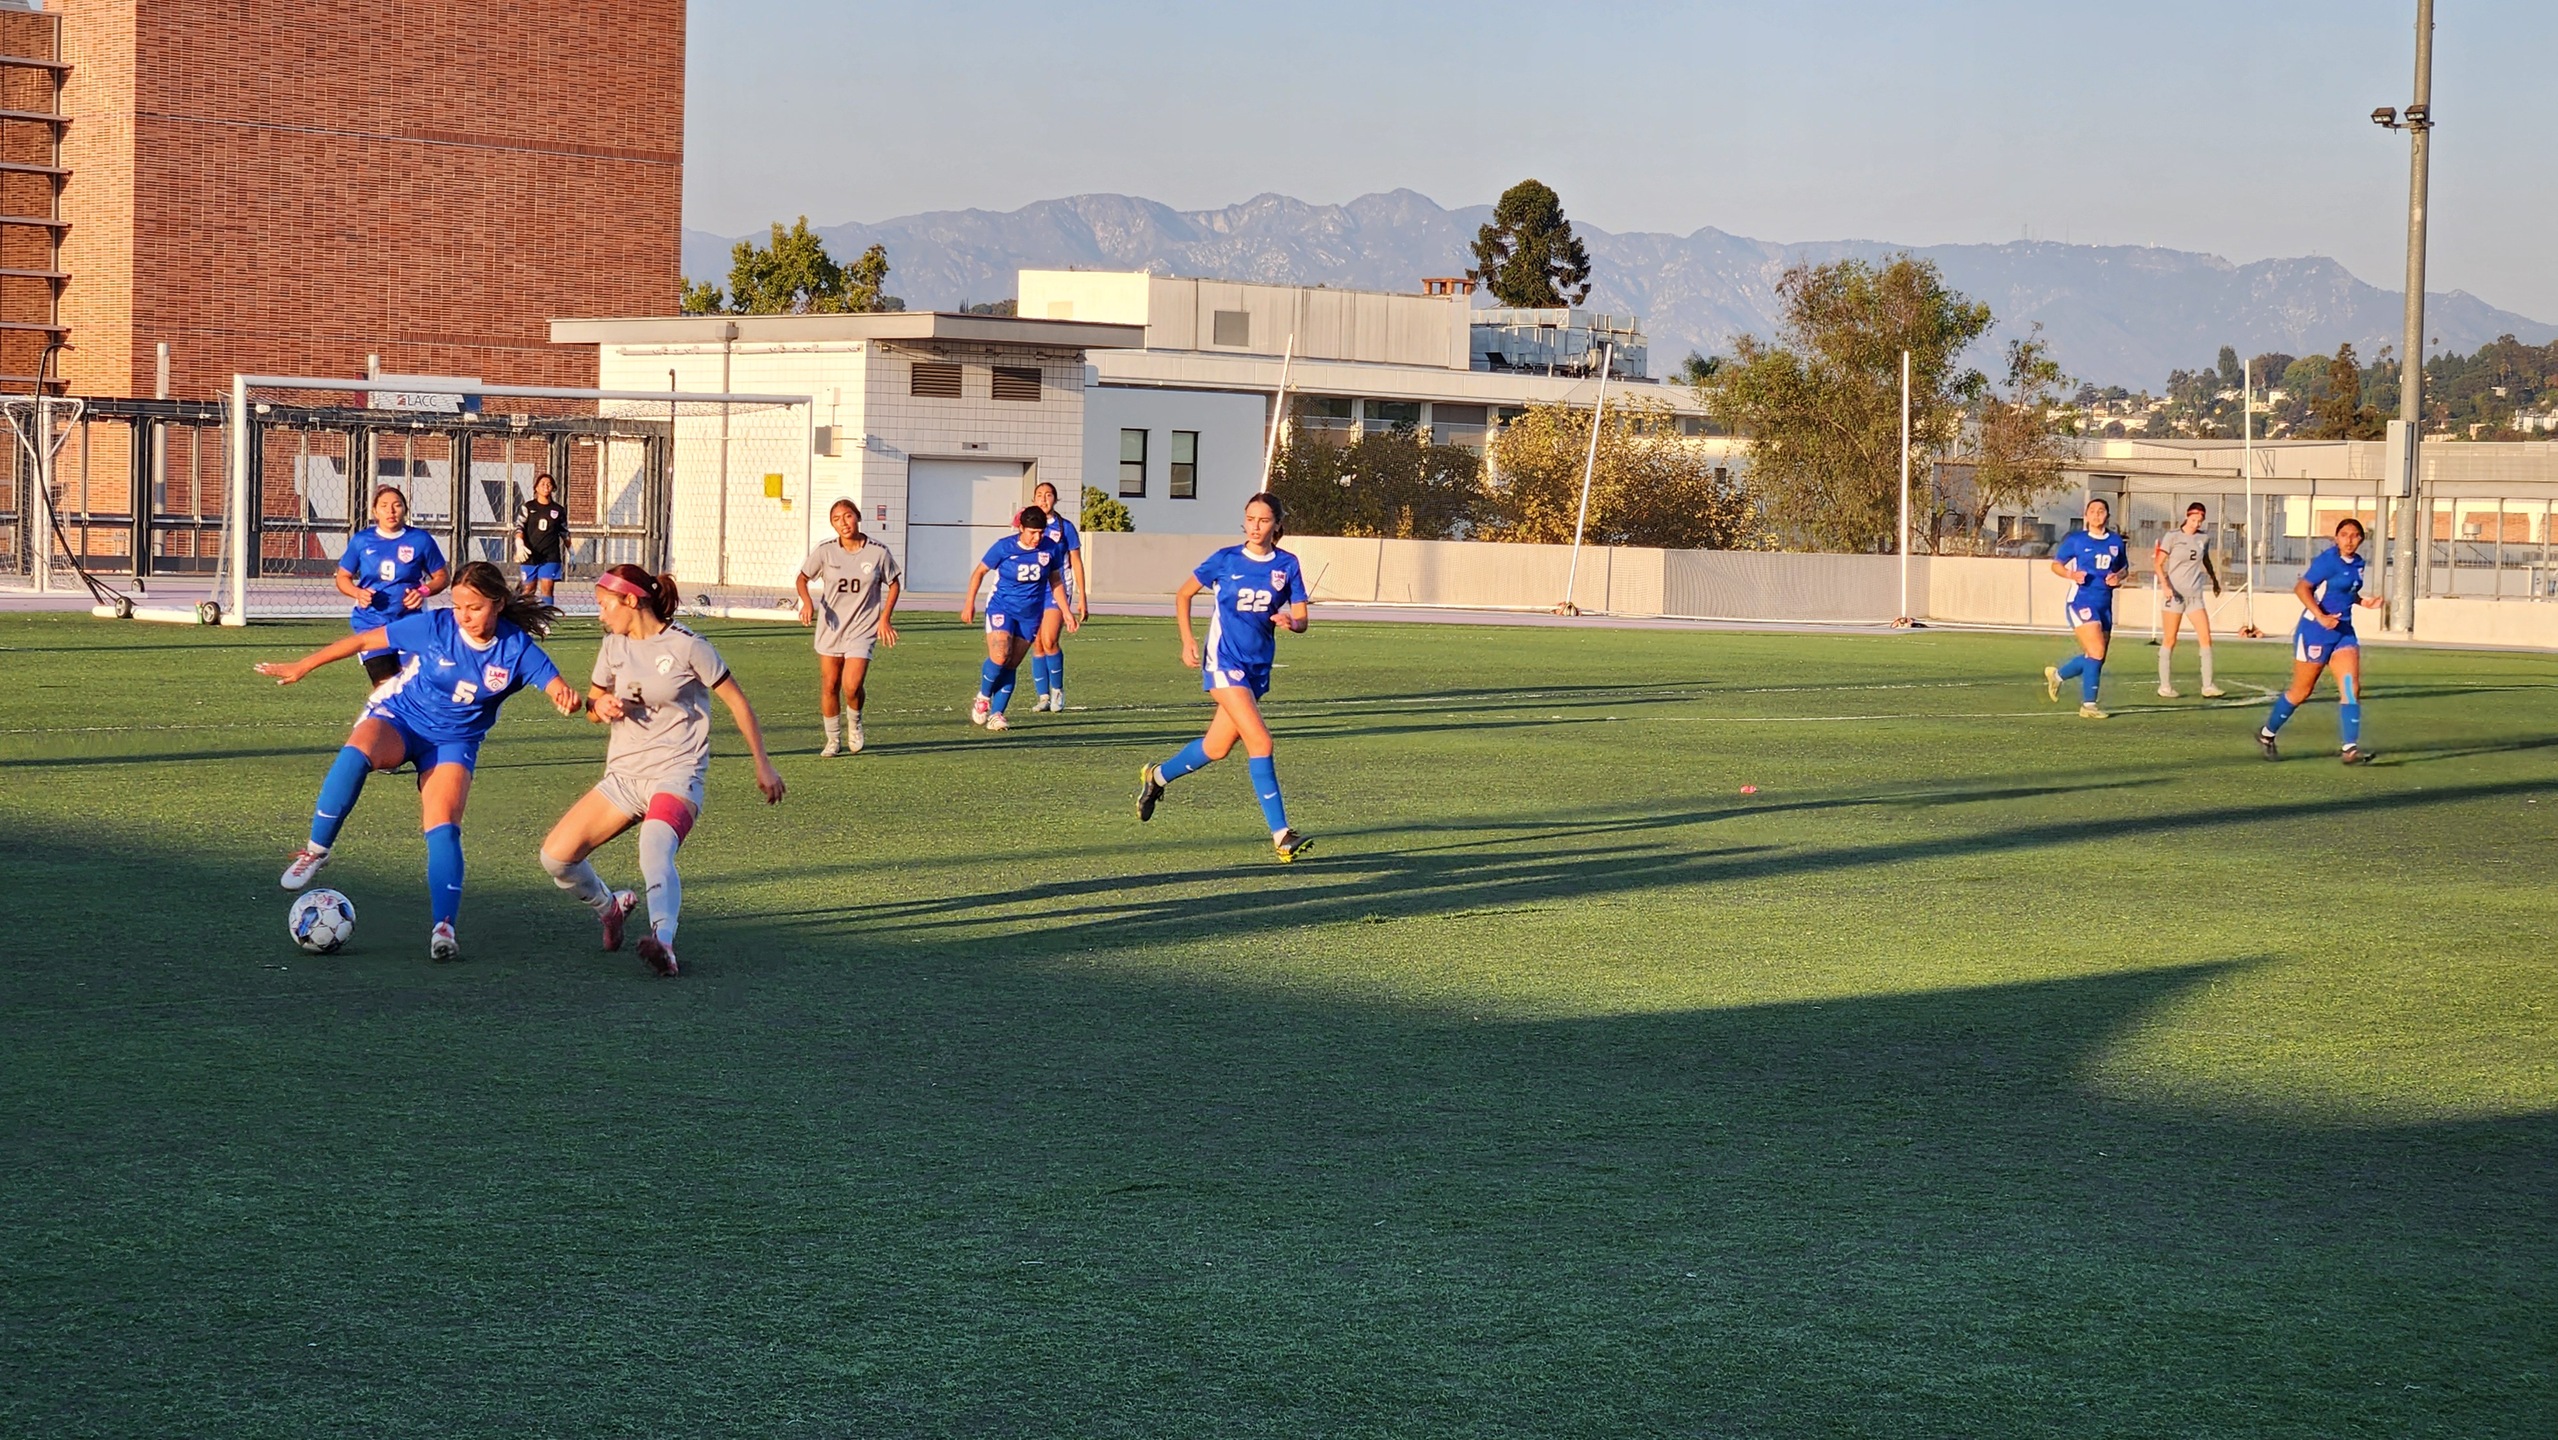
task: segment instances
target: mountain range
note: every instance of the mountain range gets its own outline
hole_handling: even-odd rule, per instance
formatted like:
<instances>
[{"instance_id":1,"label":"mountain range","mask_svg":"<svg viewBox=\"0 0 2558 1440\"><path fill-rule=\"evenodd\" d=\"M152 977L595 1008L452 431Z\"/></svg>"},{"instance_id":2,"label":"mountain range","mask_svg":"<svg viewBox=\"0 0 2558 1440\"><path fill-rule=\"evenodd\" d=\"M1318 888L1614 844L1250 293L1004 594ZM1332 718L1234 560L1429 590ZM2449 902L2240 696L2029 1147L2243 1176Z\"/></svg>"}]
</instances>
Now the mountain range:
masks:
<instances>
[{"instance_id":1,"label":"mountain range","mask_svg":"<svg viewBox=\"0 0 2558 1440\"><path fill-rule=\"evenodd\" d=\"M1594 264L1589 309L1640 317L1651 345L1653 374L1670 373L1687 353L1722 354L1737 333L1773 334L1779 322L1777 280L1791 263L1885 258L1903 251L1936 262L1952 287L1991 305L1997 326L1965 359L1995 373L2005 343L2040 323L2056 358L2075 380L2157 390L2171 368L2208 366L2224 343L2242 352L2325 353L2348 341L2367 359L2402 333L2401 294L2364 283L2334 260L2316 256L2233 263L2215 255L2157 248L2046 242L1909 246L1866 240L1771 242L1706 228L1686 234L1611 232L1576 223ZM1184 211L1139 197L1094 193L1038 202L1012 211L941 211L819 228L833 256L847 259L874 242L885 246L893 268L889 288L913 308L948 308L1012 296L1018 268L1140 269L1175 275L1400 291L1417 291L1421 277L1462 274L1472 238L1492 207L1443 208L1418 192L1401 189L1326 205L1268 193L1223 209ZM2558 329L2457 291L2428 294L2428 333L2445 351L2465 353L2508 332L2533 345L2558 340ZM734 239L687 229L682 256L688 277L724 280Z\"/></svg>"}]
</instances>

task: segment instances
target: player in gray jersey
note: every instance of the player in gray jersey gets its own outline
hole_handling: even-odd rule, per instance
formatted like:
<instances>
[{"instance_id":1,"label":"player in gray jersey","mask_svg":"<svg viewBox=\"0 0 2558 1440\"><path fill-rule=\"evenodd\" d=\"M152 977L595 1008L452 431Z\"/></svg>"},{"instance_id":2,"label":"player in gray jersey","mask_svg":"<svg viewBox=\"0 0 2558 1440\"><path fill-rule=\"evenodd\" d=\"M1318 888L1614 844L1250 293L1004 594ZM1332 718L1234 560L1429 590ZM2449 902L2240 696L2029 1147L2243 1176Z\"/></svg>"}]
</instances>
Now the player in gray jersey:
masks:
<instances>
[{"instance_id":1,"label":"player in gray jersey","mask_svg":"<svg viewBox=\"0 0 2558 1440\"><path fill-rule=\"evenodd\" d=\"M2225 692L2215 684L2212 634L2206 585L2211 596L2218 596L2223 590L2210 556L2211 539L2205 531L2207 508L2199 502L2189 504L2181 527L2163 534L2154 548L2154 562L2161 583L2160 605L2162 620L2158 694L2169 699L2179 695L2172 682L2172 659L2182 619L2191 619L2198 644L2203 697L2220 698Z\"/></svg>"},{"instance_id":2,"label":"player in gray jersey","mask_svg":"<svg viewBox=\"0 0 2558 1440\"><path fill-rule=\"evenodd\" d=\"M557 822L541 847L541 862L555 882L595 910L603 925L603 949L620 949L625 918L638 902L633 893L608 889L587 857L636 823L651 932L638 945L640 956L661 977L680 973L673 947L682 898L675 853L699 815L710 756L711 696L725 703L755 759L756 783L769 803L780 801L786 788L769 758L753 709L713 646L673 619L678 598L673 578L620 564L596 579L599 618L607 632L593 671L588 708L595 721L611 725L604 777Z\"/></svg>"},{"instance_id":3,"label":"player in gray jersey","mask_svg":"<svg viewBox=\"0 0 2558 1440\"><path fill-rule=\"evenodd\" d=\"M825 739L820 757L862 751L865 742L861 716L866 699L866 672L876 643L893 647L899 637L892 618L902 588L900 567L886 547L862 534L858 507L851 500L837 500L828 515L838 538L818 545L804 561L797 579L800 624L814 627L821 683L820 710ZM840 708L847 699L852 709L848 735L843 727Z\"/></svg>"}]
</instances>

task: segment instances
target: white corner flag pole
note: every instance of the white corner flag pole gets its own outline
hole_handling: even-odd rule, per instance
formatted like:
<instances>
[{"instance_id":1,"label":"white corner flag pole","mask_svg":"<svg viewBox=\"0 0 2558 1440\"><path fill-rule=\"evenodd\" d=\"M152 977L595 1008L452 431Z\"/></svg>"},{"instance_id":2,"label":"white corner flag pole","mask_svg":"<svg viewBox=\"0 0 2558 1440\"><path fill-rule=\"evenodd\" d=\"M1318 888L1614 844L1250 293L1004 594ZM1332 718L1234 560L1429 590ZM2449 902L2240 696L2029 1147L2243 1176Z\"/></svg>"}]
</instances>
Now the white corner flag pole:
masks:
<instances>
[{"instance_id":1,"label":"white corner flag pole","mask_svg":"<svg viewBox=\"0 0 2558 1440\"><path fill-rule=\"evenodd\" d=\"M2256 543L2257 527L2253 489L2252 431L2253 409L2252 358L2242 369L2244 408L2242 430L2242 450L2247 513L2243 539L2248 547L2248 572L2244 588L2246 624L2254 625L2254 597L2253 584L2256 574Z\"/></svg>"},{"instance_id":2,"label":"white corner flag pole","mask_svg":"<svg viewBox=\"0 0 2558 1440\"><path fill-rule=\"evenodd\" d=\"M1565 596L1560 611L1565 614L1578 613L1574 603L1577 580L1577 566L1585 528L1595 470L1595 460L1604 413L1604 404L1607 381L1612 365L1612 342L1602 342L1602 363L1577 514Z\"/></svg>"},{"instance_id":3,"label":"white corner flag pole","mask_svg":"<svg viewBox=\"0 0 2558 1440\"><path fill-rule=\"evenodd\" d=\"M1901 356L1899 542L1899 611L1894 625L1905 628L1912 624L1910 600L1911 497L1911 353L1904 348Z\"/></svg>"},{"instance_id":4,"label":"white corner flag pole","mask_svg":"<svg viewBox=\"0 0 2558 1440\"><path fill-rule=\"evenodd\" d=\"M1289 336L1283 356L1283 363L1265 447L1265 454L1259 489L1264 492L1268 490L1275 463L1275 452L1285 420L1285 406L1293 355L1293 330Z\"/></svg>"}]
</instances>

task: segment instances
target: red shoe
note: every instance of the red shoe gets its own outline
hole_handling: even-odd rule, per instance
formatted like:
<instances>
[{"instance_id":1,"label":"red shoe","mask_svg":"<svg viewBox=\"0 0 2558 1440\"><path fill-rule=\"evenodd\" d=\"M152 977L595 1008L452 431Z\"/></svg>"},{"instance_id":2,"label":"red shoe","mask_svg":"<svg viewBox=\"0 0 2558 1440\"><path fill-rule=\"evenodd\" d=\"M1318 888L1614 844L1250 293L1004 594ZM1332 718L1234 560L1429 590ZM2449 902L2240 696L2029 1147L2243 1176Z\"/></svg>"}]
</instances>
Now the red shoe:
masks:
<instances>
[{"instance_id":1,"label":"red shoe","mask_svg":"<svg viewBox=\"0 0 2558 1440\"><path fill-rule=\"evenodd\" d=\"M634 892L625 890L613 893L607 906L600 914L602 930L602 950L617 953L623 946L625 918L637 907L638 899Z\"/></svg>"},{"instance_id":2,"label":"red shoe","mask_svg":"<svg viewBox=\"0 0 2558 1440\"><path fill-rule=\"evenodd\" d=\"M638 941L637 952L654 974L663 977L675 977L681 972L674 952L671 947L650 934Z\"/></svg>"}]
</instances>

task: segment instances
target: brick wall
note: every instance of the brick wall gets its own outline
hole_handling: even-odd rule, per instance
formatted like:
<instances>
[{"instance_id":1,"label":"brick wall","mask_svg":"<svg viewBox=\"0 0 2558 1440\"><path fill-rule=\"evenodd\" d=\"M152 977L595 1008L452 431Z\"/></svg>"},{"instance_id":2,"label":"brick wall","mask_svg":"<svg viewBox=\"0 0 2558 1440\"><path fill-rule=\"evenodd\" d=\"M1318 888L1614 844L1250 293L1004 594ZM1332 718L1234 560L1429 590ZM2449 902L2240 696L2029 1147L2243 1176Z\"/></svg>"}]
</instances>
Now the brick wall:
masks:
<instances>
[{"instance_id":1,"label":"brick wall","mask_svg":"<svg viewBox=\"0 0 2558 1440\"><path fill-rule=\"evenodd\" d=\"M369 353L393 371L472 374L498 383L593 384L593 352L546 343L553 316L671 313L678 286L684 51L683 0L534 0L500 7L427 0L309 0L296 6L179 0L66 0L75 170L64 199L76 240L64 318L73 328L75 390L149 394L156 341L171 344L175 395L219 394L234 371L359 375Z\"/></svg>"}]
</instances>

